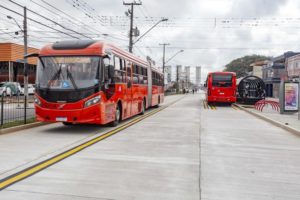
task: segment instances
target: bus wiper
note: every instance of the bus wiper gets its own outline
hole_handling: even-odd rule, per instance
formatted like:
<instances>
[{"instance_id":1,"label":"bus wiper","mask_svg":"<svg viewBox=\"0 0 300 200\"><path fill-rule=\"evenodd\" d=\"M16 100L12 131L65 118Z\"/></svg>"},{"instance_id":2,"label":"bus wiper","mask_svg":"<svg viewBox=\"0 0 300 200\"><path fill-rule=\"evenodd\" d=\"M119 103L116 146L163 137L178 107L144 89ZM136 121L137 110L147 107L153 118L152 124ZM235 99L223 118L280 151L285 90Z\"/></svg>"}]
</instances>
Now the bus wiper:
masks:
<instances>
[{"instance_id":1,"label":"bus wiper","mask_svg":"<svg viewBox=\"0 0 300 200\"><path fill-rule=\"evenodd\" d=\"M62 69L61 65L58 71L57 69L57 71L52 77L49 81L47 85L47 91L48 91L52 82L60 76Z\"/></svg>"},{"instance_id":2,"label":"bus wiper","mask_svg":"<svg viewBox=\"0 0 300 200\"><path fill-rule=\"evenodd\" d=\"M69 77L73 86L75 89L76 90L78 90L78 88L75 82L71 72L70 72L68 68L66 69L67 75L67 77Z\"/></svg>"}]
</instances>

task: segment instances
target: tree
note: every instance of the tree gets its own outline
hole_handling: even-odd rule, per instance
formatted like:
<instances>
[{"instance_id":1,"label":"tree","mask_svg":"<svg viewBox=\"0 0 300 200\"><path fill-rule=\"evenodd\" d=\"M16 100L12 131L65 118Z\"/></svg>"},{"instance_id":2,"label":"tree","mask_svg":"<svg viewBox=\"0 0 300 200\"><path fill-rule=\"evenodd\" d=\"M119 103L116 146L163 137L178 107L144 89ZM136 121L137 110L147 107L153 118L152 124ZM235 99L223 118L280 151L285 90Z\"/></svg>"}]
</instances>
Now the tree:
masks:
<instances>
[{"instance_id":1,"label":"tree","mask_svg":"<svg viewBox=\"0 0 300 200\"><path fill-rule=\"evenodd\" d=\"M242 77L248 75L248 72L252 71L252 67L249 65L251 64L258 61L261 61L270 59L270 57L268 57L260 55L248 55L234 60L230 62L230 63L226 65L224 71L236 72L237 78Z\"/></svg>"}]
</instances>

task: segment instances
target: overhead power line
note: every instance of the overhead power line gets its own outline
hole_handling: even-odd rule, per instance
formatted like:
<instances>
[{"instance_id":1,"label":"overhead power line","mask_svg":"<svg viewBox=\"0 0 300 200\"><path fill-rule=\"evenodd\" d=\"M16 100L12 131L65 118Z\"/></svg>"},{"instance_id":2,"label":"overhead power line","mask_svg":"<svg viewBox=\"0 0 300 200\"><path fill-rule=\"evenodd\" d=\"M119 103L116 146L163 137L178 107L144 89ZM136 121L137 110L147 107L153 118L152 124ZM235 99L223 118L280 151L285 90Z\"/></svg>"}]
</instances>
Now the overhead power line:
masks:
<instances>
[{"instance_id":1,"label":"overhead power line","mask_svg":"<svg viewBox=\"0 0 300 200\"><path fill-rule=\"evenodd\" d=\"M60 14L56 13L42 5L35 2L36 1L30 0L37 5L38 5L43 8L48 10L49 12L54 13L60 17L66 19L70 22L72 22L74 24L73 20L74 21L75 21L82 25L89 30L96 33L97 31L97 33L101 33L100 31L90 26L73 16L72 16L58 8L47 2L43 0L41 0L41 2L60 13L62 14ZM60 15L63 14L64 16Z\"/></svg>"},{"instance_id":2,"label":"overhead power line","mask_svg":"<svg viewBox=\"0 0 300 200\"><path fill-rule=\"evenodd\" d=\"M40 25L44 26L53 30L55 30L60 33L67 35L73 38L79 39L81 38L72 35L68 33L62 31L58 29L57 29L45 24L31 18L27 17L27 19ZM15 14L23 17L24 16L20 13L13 10L2 5L0 5L0 7L9 11Z\"/></svg>"},{"instance_id":3,"label":"overhead power line","mask_svg":"<svg viewBox=\"0 0 300 200\"><path fill-rule=\"evenodd\" d=\"M27 10L34 14L43 18L49 21L50 21L55 24L66 30L73 32L79 35L83 36L87 38L92 39L92 38L83 34L73 30L60 24L60 23L55 22L55 21L44 16L32 10L27 8ZM11 0L8 0L12 3L18 6L23 8L24 6L21 5Z\"/></svg>"}]
</instances>

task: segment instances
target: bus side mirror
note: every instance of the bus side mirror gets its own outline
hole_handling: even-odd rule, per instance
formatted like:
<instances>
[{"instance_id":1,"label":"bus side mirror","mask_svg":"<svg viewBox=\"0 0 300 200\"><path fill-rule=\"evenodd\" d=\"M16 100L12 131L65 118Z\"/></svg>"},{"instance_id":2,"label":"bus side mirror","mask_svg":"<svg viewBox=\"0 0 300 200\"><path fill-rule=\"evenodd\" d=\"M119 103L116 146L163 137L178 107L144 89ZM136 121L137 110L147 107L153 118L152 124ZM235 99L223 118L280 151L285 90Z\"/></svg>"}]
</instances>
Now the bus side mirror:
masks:
<instances>
[{"instance_id":1,"label":"bus side mirror","mask_svg":"<svg viewBox=\"0 0 300 200\"><path fill-rule=\"evenodd\" d=\"M30 53L32 54L27 54L23 57L26 58L35 57L39 57L39 54L37 53Z\"/></svg>"}]
</instances>

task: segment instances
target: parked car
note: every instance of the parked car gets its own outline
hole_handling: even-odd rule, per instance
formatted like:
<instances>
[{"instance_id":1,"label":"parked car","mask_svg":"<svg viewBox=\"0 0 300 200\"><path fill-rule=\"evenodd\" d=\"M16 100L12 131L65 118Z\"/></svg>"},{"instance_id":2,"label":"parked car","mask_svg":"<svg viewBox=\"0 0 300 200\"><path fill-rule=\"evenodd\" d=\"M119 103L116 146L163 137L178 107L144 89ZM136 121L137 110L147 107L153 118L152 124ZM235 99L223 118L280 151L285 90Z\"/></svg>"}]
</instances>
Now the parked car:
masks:
<instances>
[{"instance_id":1,"label":"parked car","mask_svg":"<svg viewBox=\"0 0 300 200\"><path fill-rule=\"evenodd\" d=\"M28 84L28 95L34 95L35 89L34 85L32 84ZM24 95L24 87L22 87L21 90L21 94Z\"/></svg>"},{"instance_id":2,"label":"parked car","mask_svg":"<svg viewBox=\"0 0 300 200\"><path fill-rule=\"evenodd\" d=\"M35 89L34 85L32 84L28 84L28 94L30 95L34 95Z\"/></svg>"},{"instance_id":3,"label":"parked car","mask_svg":"<svg viewBox=\"0 0 300 200\"><path fill-rule=\"evenodd\" d=\"M7 96L20 95L22 90L20 84L17 82L1 82L0 85L0 95Z\"/></svg>"}]
</instances>

